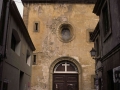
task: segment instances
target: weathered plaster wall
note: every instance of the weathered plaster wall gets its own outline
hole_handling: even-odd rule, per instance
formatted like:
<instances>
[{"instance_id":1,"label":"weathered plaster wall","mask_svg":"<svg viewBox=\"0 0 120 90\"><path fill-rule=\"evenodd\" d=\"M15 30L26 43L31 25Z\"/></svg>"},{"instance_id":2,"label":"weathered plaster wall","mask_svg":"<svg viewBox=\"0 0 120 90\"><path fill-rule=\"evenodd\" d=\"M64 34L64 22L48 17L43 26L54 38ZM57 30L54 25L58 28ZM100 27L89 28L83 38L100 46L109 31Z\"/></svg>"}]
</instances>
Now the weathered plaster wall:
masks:
<instances>
[{"instance_id":1,"label":"weathered plaster wall","mask_svg":"<svg viewBox=\"0 0 120 90\"><path fill-rule=\"evenodd\" d=\"M98 21L98 17L95 16L92 12L94 5L90 4L52 4L45 3L41 4L31 4L25 5L26 10L29 10L23 12L27 12L28 16L28 30L33 42L36 47L36 51L34 52L37 56L37 65L33 65L32 69L32 73L31 90L49 90L49 70L51 63L55 60L60 57L66 56L71 57L77 60L80 64L82 68L82 86L83 90L92 90L91 87L91 75L95 74L94 73L94 60L92 60L89 52L93 46L93 43L89 42L89 38L88 34L89 30L93 30L96 25L96 24ZM68 23L71 24L74 30L74 37L72 41L68 43L64 43L61 41L60 40L58 35L59 26L64 23ZM34 32L33 26L35 21L39 21L40 23L40 27L39 32Z\"/></svg>"}]
</instances>

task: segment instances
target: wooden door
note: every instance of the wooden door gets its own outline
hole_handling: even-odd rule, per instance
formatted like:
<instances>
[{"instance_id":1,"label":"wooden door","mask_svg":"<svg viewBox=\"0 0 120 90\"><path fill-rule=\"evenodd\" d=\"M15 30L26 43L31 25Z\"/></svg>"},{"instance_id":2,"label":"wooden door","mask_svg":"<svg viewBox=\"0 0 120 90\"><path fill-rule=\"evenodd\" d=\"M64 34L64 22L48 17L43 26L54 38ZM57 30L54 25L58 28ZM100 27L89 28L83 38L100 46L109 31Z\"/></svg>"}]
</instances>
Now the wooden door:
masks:
<instances>
[{"instance_id":1,"label":"wooden door","mask_svg":"<svg viewBox=\"0 0 120 90\"><path fill-rule=\"evenodd\" d=\"M54 74L53 77L53 90L78 90L78 74Z\"/></svg>"}]
</instances>

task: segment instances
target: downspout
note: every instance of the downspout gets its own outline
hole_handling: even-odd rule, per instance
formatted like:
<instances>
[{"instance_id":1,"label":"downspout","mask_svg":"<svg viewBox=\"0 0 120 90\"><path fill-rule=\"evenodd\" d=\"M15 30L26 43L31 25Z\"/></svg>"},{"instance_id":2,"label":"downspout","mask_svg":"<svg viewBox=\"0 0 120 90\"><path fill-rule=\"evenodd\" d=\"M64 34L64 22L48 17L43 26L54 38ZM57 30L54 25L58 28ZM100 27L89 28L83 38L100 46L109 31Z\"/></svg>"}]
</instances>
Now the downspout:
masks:
<instances>
[{"instance_id":1,"label":"downspout","mask_svg":"<svg viewBox=\"0 0 120 90\"><path fill-rule=\"evenodd\" d=\"M0 21L1 19L2 8L3 0L0 0Z\"/></svg>"},{"instance_id":2,"label":"downspout","mask_svg":"<svg viewBox=\"0 0 120 90\"><path fill-rule=\"evenodd\" d=\"M5 20L4 27L3 40L3 46L2 53L3 59L6 55L6 45L7 41L6 43L7 39L7 33L8 29L9 17L9 9L10 11L9 7L10 9L10 4L11 0L10 0L7 2L6 11Z\"/></svg>"},{"instance_id":3,"label":"downspout","mask_svg":"<svg viewBox=\"0 0 120 90\"><path fill-rule=\"evenodd\" d=\"M9 17L9 9L10 11L9 7L10 9L10 4L11 0L10 0L5 4L7 4L6 7L6 12L5 19L2 20L6 20L5 21L3 25L4 25L3 28L3 32L4 30L3 35L3 39L2 48L2 52L0 56L0 79L2 82L2 78L3 74L2 75L3 69L3 62L5 61L3 61L6 56L6 50L7 36L8 31ZM0 90L1 90L2 87L0 87ZM3 1L3 3L4 3L4 2ZM1 17L0 16L0 18L1 18Z\"/></svg>"}]
</instances>

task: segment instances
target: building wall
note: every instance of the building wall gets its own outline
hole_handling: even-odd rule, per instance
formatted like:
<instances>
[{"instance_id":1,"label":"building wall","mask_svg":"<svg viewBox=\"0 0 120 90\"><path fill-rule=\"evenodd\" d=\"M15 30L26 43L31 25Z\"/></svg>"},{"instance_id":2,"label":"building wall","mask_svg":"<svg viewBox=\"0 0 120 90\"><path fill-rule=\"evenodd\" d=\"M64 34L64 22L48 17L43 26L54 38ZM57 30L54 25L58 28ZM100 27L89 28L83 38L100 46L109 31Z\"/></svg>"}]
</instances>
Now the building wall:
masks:
<instances>
[{"instance_id":1,"label":"building wall","mask_svg":"<svg viewBox=\"0 0 120 90\"><path fill-rule=\"evenodd\" d=\"M25 72L29 75L31 74L31 68L28 64L27 66L26 59L26 54L28 49L30 52L31 57L32 55L32 51L26 41L25 38L20 30L21 29L16 22L13 16L11 15L10 14L9 27L8 33L9 33L7 37L7 42L8 40L7 45L7 51L8 49L6 56L7 54L7 57L6 62L7 62L13 65L19 69ZM19 43L20 47L20 50L18 52L20 53L17 53L11 49L11 45L12 41L11 43L12 34L14 30L16 31L20 39L20 45ZM32 57L31 60L31 64L29 65L32 65Z\"/></svg>"},{"instance_id":2,"label":"building wall","mask_svg":"<svg viewBox=\"0 0 120 90\"><path fill-rule=\"evenodd\" d=\"M81 83L82 81L80 88L82 85L82 90L92 90L91 87L92 87L91 84L92 84L91 75L94 75L94 60L92 60L92 59L89 52L93 46L93 43L89 42L89 32L93 30L96 25L97 21L98 21L98 17L95 16L92 12L94 5L92 4L50 4L46 3L38 4L40 3L36 4L24 4L25 8L24 9L24 17L23 15L24 21L25 23L28 28L28 31L36 48L36 51L33 53L38 56L37 57L36 65L33 65L32 68L32 73L31 90L39 90L37 89L45 90L49 90L50 86L49 85L49 81L51 77L49 77L50 73L49 69L52 63L56 60L61 57L70 57L75 59L79 63L82 68L82 75ZM70 42L66 43L62 42L59 37L60 36L59 29L62 24L70 24L73 28L74 37ZM35 22L39 22L39 31L37 32L34 31L34 24Z\"/></svg>"},{"instance_id":3,"label":"building wall","mask_svg":"<svg viewBox=\"0 0 120 90\"><path fill-rule=\"evenodd\" d=\"M119 18L119 5L118 4L119 0L113 1L115 0L109 0L108 2L107 0L108 7L109 5L108 10L108 12L109 16L108 14L109 22L109 26L110 24L109 29L111 31L108 37L106 38L104 35L103 21L103 17L102 13L101 13L100 14L100 29L101 31L100 30L101 35L101 39L102 47L101 45L102 51L102 57L106 55L108 53L115 47L120 43L120 37L119 39L120 33L120 29L119 31L120 26L120 22L118 18ZM101 11L102 12L102 10L104 6L106 1L105 1L103 5L102 6Z\"/></svg>"},{"instance_id":4,"label":"building wall","mask_svg":"<svg viewBox=\"0 0 120 90\"><path fill-rule=\"evenodd\" d=\"M120 66L120 49L119 51L115 53L108 58L103 62L103 90L105 90L109 89L108 85L110 85L109 80L109 75L110 77L109 72L109 71L113 71L113 69L119 66ZM113 83L114 90L115 90L115 87L117 87L117 90L118 88L119 87L114 85L117 83ZM111 79L113 79L112 77Z\"/></svg>"},{"instance_id":5,"label":"building wall","mask_svg":"<svg viewBox=\"0 0 120 90\"><path fill-rule=\"evenodd\" d=\"M119 85L117 85L118 83L118 78L116 72L120 71L119 70L120 62L119 58L120 59L120 29L119 31L120 26L120 22L118 18L119 18L119 2L120 2L119 0L113 1L115 0L107 0L103 1L97 0L97 4L95 6L94 10L97 15L99 15L99 22L100 38L100 45L99 43L100 49L99 47L100 53L100 58L96 59L96 72L97 70L96 74L98 75L98 80L99 78L100 82L97 86L100 86L98 87L102 89L100 90L119 90ZM105 8L108 8L108 19L109 25L108 30L109 30L106 35L104 34L105 30L104 21L108 21L104 19L106 18L103 18L105 14L103 14ZM105 7L106 2L107 3L107 7ZM95 46L96 46L96 42L94 41ZM98 3L99 1L99 5Z\"/></svg>"},{"instance_id":6,"label":"building wall","mask_svg":"<svg viewBox=\"0 0 120 90\"><path fill-rule=\"evenodd\" d=\"M2 58L3 65L2 69L3 67L2 74L2 88L4 83L8 83L8 89L6 90L25 90L29 89L30 86L31 74L32 56L32 54L33 54L31 49L30 48L30 47L26 41L24 36L23 35L23 34L20 29L22 28L20 27L19 26L19 25L17 21L18 20L15 20L10 11L9 16L8 30L7 34L6 49L6 54L5 58ZM15 36L19 36L20 40L20 41L19 45L17 43L17 47L18 46L20 46L18 51L20 53L16 53L16 51L14 51L11 47L11 45L12 41L11 43L12 35L13 31L16 31ZM31 56L31 60L30 67L26 62L26 58L27 50L29 50ZM22 78L20 78L20 72L22 72L23 73ZM21 83L20 85L20 80L22 80ZM20 88L22 89L19 89Z\"/></svg>"}]
</instances>

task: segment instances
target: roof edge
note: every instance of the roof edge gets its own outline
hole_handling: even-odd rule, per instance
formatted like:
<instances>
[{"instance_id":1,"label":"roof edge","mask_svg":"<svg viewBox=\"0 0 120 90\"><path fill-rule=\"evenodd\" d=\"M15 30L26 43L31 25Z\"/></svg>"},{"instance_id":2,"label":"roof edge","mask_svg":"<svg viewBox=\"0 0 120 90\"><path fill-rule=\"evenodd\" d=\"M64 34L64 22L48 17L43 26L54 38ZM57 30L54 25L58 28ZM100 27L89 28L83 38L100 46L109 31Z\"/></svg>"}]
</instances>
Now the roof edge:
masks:
<instances>
[{"instance_id":1,"label":"roof edge","mask_svg":"<svg viewBox=\"0 0 120 90\"><path fill-rule=\"evenodd\" d=\"M30 47L33 52L35 49L35 47L31 39L27 29L20 14L14 1L12 1L10 7L10 11L12 15L13 15L16 22L19 22L17 23L16 23L20 29L20 30L22 33L27 43Z\"/></svg>"},{"instance_id":2,"label":"roof edge","mask_svg":"<svg viewBox=\"0 0 120 90\"><path fill-rule=\"evenodd\" d=\"M96 15L100 15L101 9L103 5L104 1L105 0L97 0L96 4L95 2L95 8L94 6L93 13L95 13Z\"/></svg>"}]
</instances>

